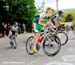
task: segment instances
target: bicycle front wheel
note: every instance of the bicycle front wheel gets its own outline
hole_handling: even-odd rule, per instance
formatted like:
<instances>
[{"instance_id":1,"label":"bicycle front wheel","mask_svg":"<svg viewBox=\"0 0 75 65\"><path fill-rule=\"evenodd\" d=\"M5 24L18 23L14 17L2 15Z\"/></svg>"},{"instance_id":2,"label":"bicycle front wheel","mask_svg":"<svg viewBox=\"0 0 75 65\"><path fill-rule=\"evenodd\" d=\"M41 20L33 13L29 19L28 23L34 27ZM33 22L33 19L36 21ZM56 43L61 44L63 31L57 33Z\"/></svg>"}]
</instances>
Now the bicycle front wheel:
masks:
<instances>
[{"instance_id":1,"label":"bicycle front wheel","mask_svg":"<svg viewBox=\"0 0 75 65\"><path fill-rule=\"evenodd\" d=\"M50 35L46 37L44 42L43 45L43 49L44 53L48 56L56 56L54 55L58 54L59 50L60 52L61 44L60 39L55 35Z\"/></svg>"},{"instance_id":2,"label":"bicycle front wheel","mask_svg":"<svg viewBox=\"0 0 75 65\"><path fill-rule=\"evenodd\" d=\"M32 50L32 49L34 42L34 36L31 36L27 39L26 44L26 50L29 55L33 55L34 53Z\"/></svg>"}]
</instances>

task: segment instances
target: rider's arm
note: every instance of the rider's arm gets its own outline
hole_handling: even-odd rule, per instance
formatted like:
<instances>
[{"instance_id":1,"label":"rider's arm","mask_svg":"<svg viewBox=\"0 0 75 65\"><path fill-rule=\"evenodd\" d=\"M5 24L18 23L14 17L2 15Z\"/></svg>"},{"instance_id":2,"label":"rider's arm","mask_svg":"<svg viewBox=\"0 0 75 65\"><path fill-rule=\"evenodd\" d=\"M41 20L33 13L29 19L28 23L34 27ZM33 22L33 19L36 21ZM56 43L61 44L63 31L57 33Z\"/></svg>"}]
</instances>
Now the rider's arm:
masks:
<instances>
[{"instance_id":1,"label":"rider's arm","mask_svg":"<svg viewBox=\"0 0 75 65\"><path fill-rule=\"evenodd\" d=\"M55 26L57 27L60 26L60 22L59 18L55 18L53 21L55 22Z\"/></svg>"},{"instance_id":2,"label":"rider's arm","mask_svg":"<svg viewBox=\"0 0 75 65\"><path fill-rule=\"evenodd\" d=\"M42 22L42 17L40 17L38 23L39 24L43 26L46 26L46 24Z\"/></svg>"},{"instance_id":3,"label":"rider's arm","mask_svg":"<svg viewBox=\"0 0 75 65\"><path fill-rule=\"evenodd\" d=\"M50 26L54 27L54 25L50 19L49 22Z\"/></svg>"}]
</instances>

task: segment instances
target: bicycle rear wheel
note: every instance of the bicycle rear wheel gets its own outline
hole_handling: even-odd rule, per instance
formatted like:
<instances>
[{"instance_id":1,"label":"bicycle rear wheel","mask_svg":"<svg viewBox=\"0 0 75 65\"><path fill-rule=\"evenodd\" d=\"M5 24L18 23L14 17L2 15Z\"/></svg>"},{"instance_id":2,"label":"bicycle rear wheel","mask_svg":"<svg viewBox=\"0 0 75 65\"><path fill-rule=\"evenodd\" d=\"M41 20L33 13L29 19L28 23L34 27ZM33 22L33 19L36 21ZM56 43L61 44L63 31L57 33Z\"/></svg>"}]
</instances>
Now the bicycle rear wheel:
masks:
<instances>
[{"instance_id":1,"label":"bicycle rear wheel","mask_svg":"<svg viewBox=\"0 0 75 65\"><path fill-rule=\"evenodd\" d=\"M29 55L33 55L34 53L32 50L32 49L34 42L34 36L31 36L27 39L26 44L26 50Z\"/></svg>"},{"instance_id":2,"label":"bicycle rear wheel","mask_svg":"<svg viewBox=\"0 0 75 65\"><path fill-rule=\"evenodd\" d=\"M61 44L60 39L55 35L50 35L46 37L44 42L43 45L43 49L44 53L48 56L56 56L54 55L58 54L59 50L60 52Z\"/></svg>"},{"instance_id":3,"label":"bicycle rear wheel","mask_svg":"<svg viewBox=\"0 0 75 65\"><path fill-rule=\"evenodd\" d=\"M68 36L65 32L61 31L62 32L58 32L57 35L59 38L61 42L61 45L65 45L68 41Z\"/></svg>"}]
</instances>

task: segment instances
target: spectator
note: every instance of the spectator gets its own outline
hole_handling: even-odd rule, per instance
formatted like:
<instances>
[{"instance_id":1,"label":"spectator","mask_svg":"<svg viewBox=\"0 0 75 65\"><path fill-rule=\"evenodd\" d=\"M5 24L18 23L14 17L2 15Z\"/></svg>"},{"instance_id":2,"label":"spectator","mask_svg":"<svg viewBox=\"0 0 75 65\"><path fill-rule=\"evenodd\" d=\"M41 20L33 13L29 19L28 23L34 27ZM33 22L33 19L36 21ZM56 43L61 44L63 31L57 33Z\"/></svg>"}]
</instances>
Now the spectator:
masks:
<instances>
[{"instance_id":1,"label":"spectator","mask_svg":"<svg viewBox=\"0 0 75 65\"><path fill-rule=\"evenodd\" d=\"M26 31L26 27L24 21L22 25L23 27L23 32L25 32Z\"/></svg>"},{"instance_id":2,"label":"spectator","mask_svg":"<svg viewBox=\"0 0 75 65\"><path fill-rule=\"evenodd\" d=\"M0 27L0 39L1 37L1 25Z\"/></svg>"},{"instance_id":3,"label":"spectator","mask_svg":"<svg viewBox=\"0 0 75 65\"><path fill-rule=\"evenodd\" d=\"M21 32L21 25L22 24L18 23L18 28L19 26L18 30L18 34L22 33Z\"/></svg>"},{"instance_id":4,"label":"spectator","mask_svg":"<svg viewBox=\"0 0 75 65\"><path fill-rule=\"evenodd\" d=\"M4 22L2 22L1 27L1 32L3 38L4 36L4 30L5 32Z\"/></svg>"},{"instance_id":5,"label":"spectator","mask_svg":"<svg viewBox=\"0 0 75 65\"><path fill-rule=\"evenodd\" d=\"M7 28L7 23L5 23L4 26L5 30L5 34L6 34Z\"/></svg>"},{"instance_id":6,"label":"spectator","mask_svg":"<svg viewBox=\"0 0 75 65\"><path fill-rule=\"evenodd\" d=\"M6 35L8 36L9 31L11 27L9 23L8 22L6 29Z\"/></svg>"},{"instance_id":7,"label":"spectator","mask_svg":"<svg viewBox=\"0 0 75 65\"><path fill-rule=\"evenodd\" d=\"M24 33L23 27L23 23L21 23L21 33Z\"/></svg>"}]
</instances>

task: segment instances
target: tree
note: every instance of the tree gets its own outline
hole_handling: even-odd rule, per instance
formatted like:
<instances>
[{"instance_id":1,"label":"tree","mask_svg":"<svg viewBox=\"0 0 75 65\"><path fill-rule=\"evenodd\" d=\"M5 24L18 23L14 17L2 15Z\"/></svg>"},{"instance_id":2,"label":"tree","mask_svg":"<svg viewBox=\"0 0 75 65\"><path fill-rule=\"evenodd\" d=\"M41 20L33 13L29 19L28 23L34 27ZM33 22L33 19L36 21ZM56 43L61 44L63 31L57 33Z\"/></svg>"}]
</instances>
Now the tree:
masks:
<instances>
[{"instance_id":1,"label":"tree","mask_svg":"<svg viewBox=\"0 0 75 65\"><path fill-rule=\"evenodd\" d=\"M75 9L71 9L69 12L69 14L70 12L73 17L73 22L75 22Z\"/></svg>"},{"instance_id":2,"label":"tree","mask_svg":"<svg viewBox=\"0 0 75 65\"><path fill-rule=\"evenodd\" d=\"M64 10L63 18L62 16L61 18L61 22L65 22L66 20L65 21L67 14L71 14L73 18L73 22L75 22L75 9L67 9L69 10Z\"/></svg>"},{"instance_id":3,"label":"tree","mask_svg":"<svg viewBox=\"0 0 75 65\"><path fill-rule=\"evenodd\" d=\"M34 0L7 0L8 4L9 3L10 8L9 12L10 11L12 17L14 17L14 19L21 20L22 20L30 24L36 12L35 13L35 9L36 9L34 4Z\"/></svg>"},{"instance_id":4,"label":"tree","mask_svg":"<svg viewBox=\"0 0 75 65\"><path fill-rule=\"evenodd\" d=\"M44 0L42 1L42 5L41 6L37 6L37 10L36 15L40 14L44 12L44 7L45 3Z\"/></svg>"},{"instance_id":5,"label":"tree","mask_svg":"<svg viewBox=\"0 0 75 65\"><path fill-rule=\"evenodd\" d=\"M6 21L8 23L13 23L14 21L23 22L25 22L29 27L32 23L32 19L34 18L36 12L36 8L34 4L35 2L35 0L0 0L0 16L2 14L3 21ZM9 7L7 10L6 6L10 6ZM28 28L28 27L27 26L27 28ZM30 26L30 28L31 28L31 27Z\"/></svg>"},{"instance_id":6,"label":"tree","mask_svg":"<svg viewBox=\"0 0 75 65\"><path fill-rule=\"evenodd\" d=\"M5 14L5 8L3 7L5 4L6 3L2 0L0 0L0 24L1 24L3 16L3 11Z\"/></svg>"},{"instance_id":7,"label":"tree","mask_svg":"<svg viewBox=\"0 0 75 65\"><path fill-rule=\"evenodd\" d=\"M73 18L71 14L67 14L66 18L66 22L72 22L73 20Z\"/></svg>"}]
</instances>

